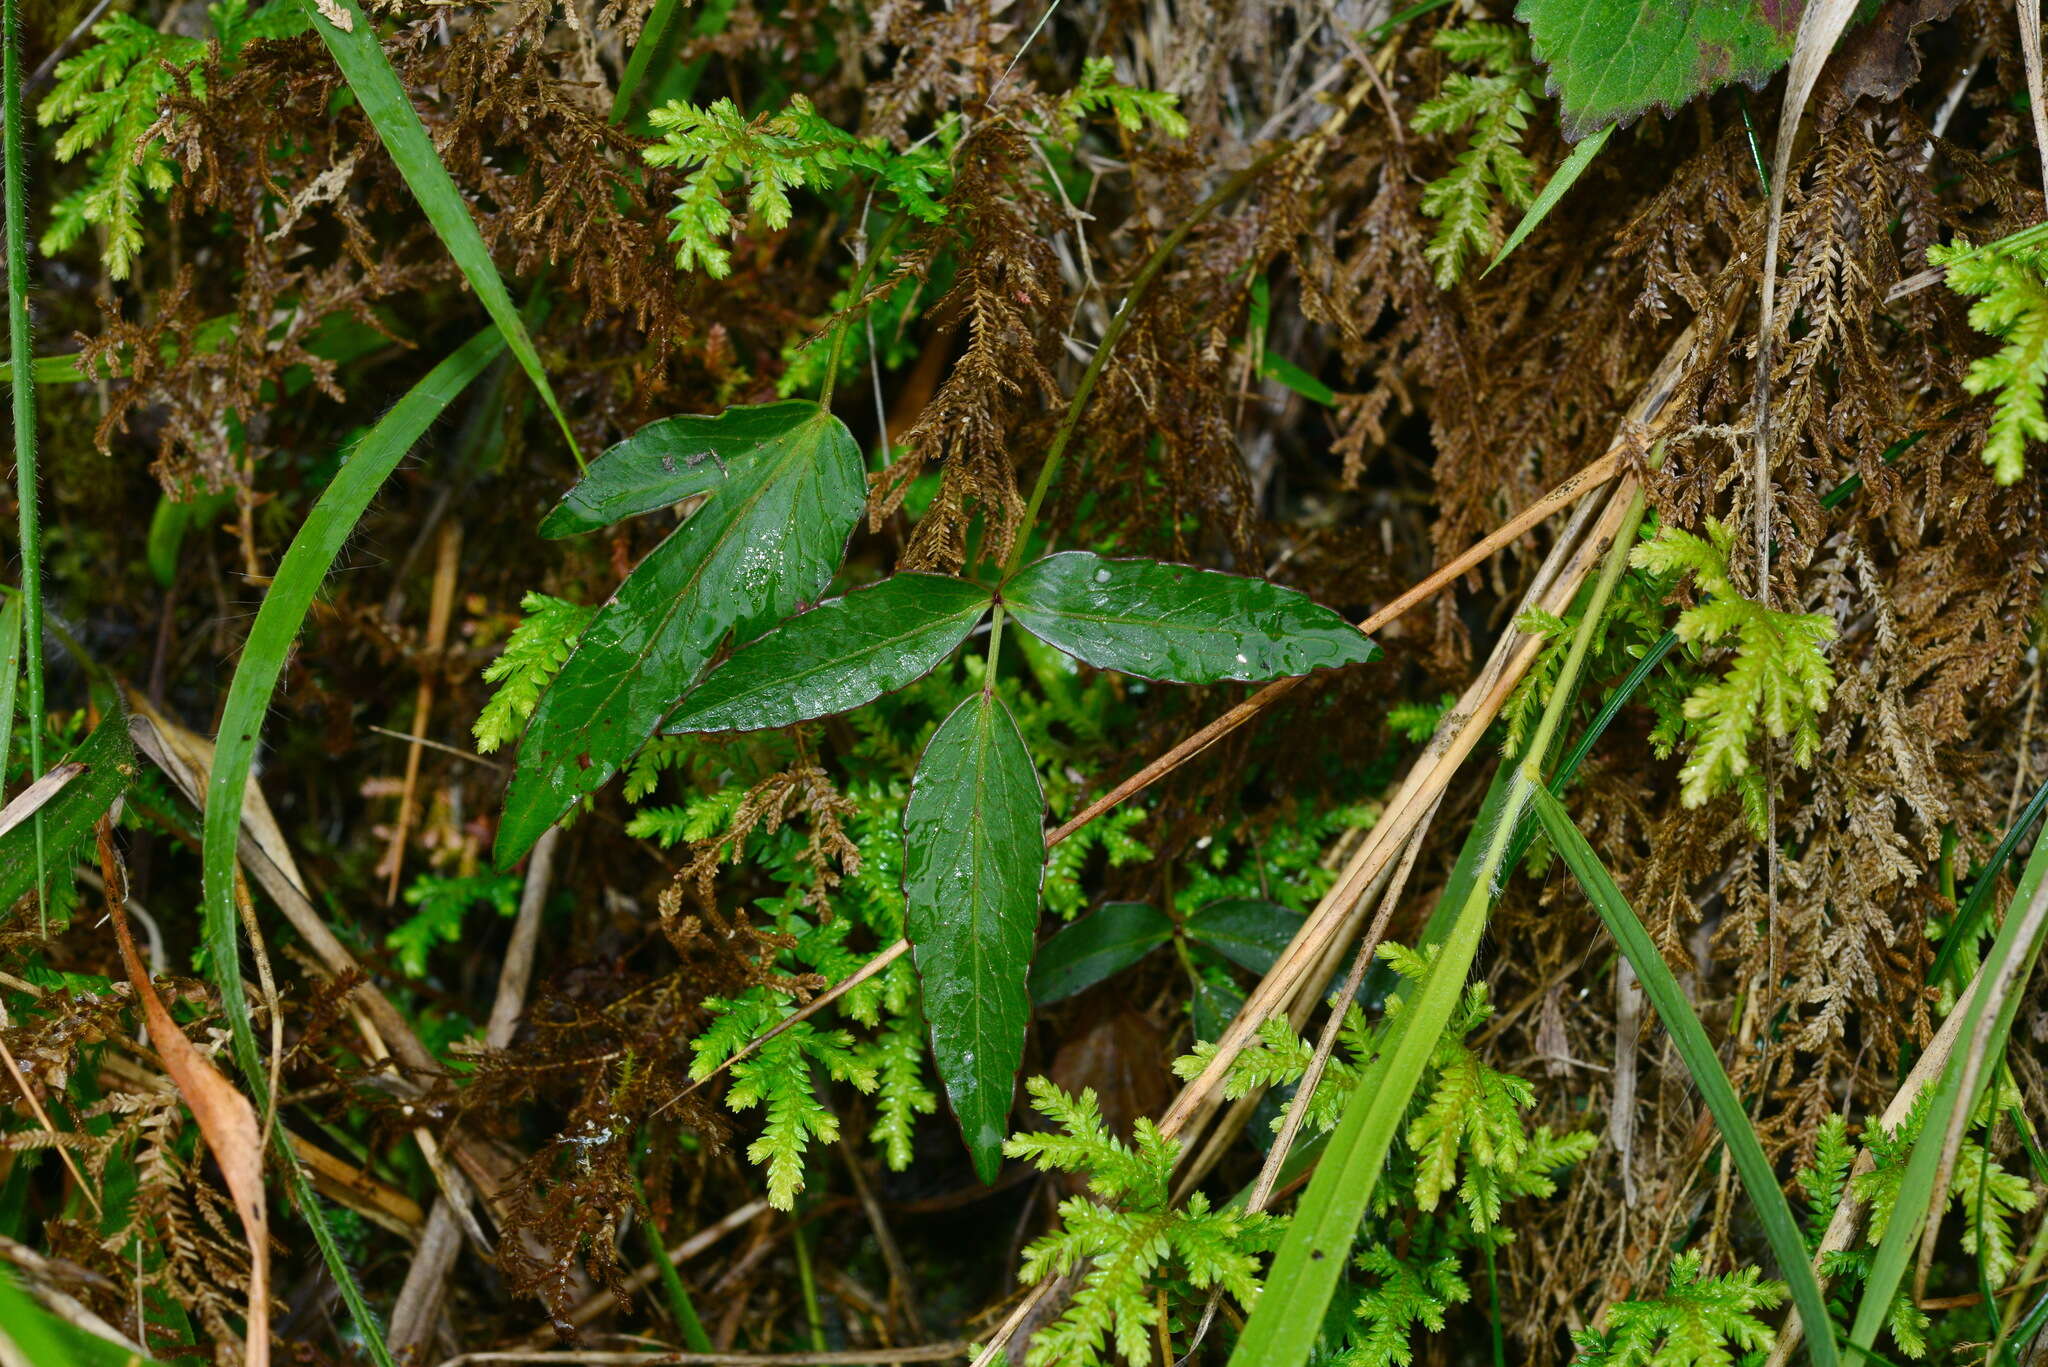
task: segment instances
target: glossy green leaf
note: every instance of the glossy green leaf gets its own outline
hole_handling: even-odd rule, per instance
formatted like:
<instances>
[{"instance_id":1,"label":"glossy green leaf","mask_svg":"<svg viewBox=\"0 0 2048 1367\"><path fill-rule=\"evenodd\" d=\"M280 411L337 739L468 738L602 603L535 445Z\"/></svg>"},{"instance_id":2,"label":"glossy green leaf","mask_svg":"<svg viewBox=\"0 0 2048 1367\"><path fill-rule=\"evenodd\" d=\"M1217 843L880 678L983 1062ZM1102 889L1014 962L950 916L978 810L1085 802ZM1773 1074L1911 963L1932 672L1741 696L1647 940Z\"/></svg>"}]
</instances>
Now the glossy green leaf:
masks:
<instances>
[{"instance_id":1,"label":"glossy green leaf","mask_svg":"<svg viewBox=\"0 0 2048 1367\"><path fill-rule=\"evenodd\" d=\"M1066 999L1103 981L1135 963L1173 936L1172 921L1146 903L1112 902L1060 930L1039 949L1029 978L1033 1004L1044 1005Z\"/></svg>"},{"instance_id":2,"label":"glossy green leaf","mask_svg":"<svg viewBox=\"0 0 2048 1367\"><path fill-rule=\"evenodd\" d=\"M1545 787L1533 789L1533 809L1542 827L1630 963L1714 1119L1787 1283L1816 1367L1830 1367L1840 1360L1823 1294L1812 1269L1803 1235L1739 1096L1733 1088L1710 1039L1683 990L1650 935L1562 805Z\"/></svg>"},{"instance_id":3,"label":"glossy green leaf","mask_svg":"<svg viewBox=\"0 0 2048 1367\"><path fill-rule=\"evenodd\" d=\"M1514 13L1528 28L1533 55L1549 67L1548 90L1560 99L1564 134L1574 141L1611 122L1629 122L1654 105L1673 112L1697 96L1739 79L1757 89L1790 58L1800 16L1800 7L1757 0L1701 0L1692 4L1672 4L1664 0L1520 0Z\"/></svg>"},{"instance_id":4,"label":"glossy green leaf","mask_svg":"<svg viewBox=\"0 0 2048 1367\"><path fill-rule=\"evenodd\" d=\"M1578 143L1546 183L1482 274L1489 273L1528 238L1597 157L1612 135L1615 125L1609 124Z\"/></svg>"},{"instance_id":5,"label":"glossy green leaf","mask_svg":"<svg viewBox=\"0 0 2048 1367\"><path fill-rule=\"evenodd\" d=\"M1268 680L1377 659L1378 648L1342 617L1295 591L1263 580L1145 559L1111 559L1081 550L1052 554L1022 569L1001 588L1001 601L1020 624L1045 641L1098 668L1183 683Z\"/></svg>"},{"instance_id":6,"label":"glossy green leaf","mask_svg":"<svg viewBox=\"0 0 2048 1367\"><path fill-rule=\"evenodd\" d=\"M1281 905L1256 899L1226 899L1206 904L1187 919L1186 932L1192 940L1208 945L1251 972L1262 975L1269 970L1302 925L1303 915Z\"/></svg>"},{"instance_id":7,"label":"glossy green leaf","mask_svg":"<svg viewBox=\"0 0 2048 1367\"><path fill-rule=\"evenodd\" d=\"M1032 956L1044 863L1044 802L1035 768L1009 710L985 690L966 699L935 731L921 756L904 814L907 927L940 1076L981 1180L993 1181L998 1171L1030 1008L1025 986Z\"/></svg>"},{"instance_id":8,"label":"glossy green leaf","mask_svg":"<svg viewBox=\"0 0 2048 1367\"><path fill-rule=\"evenodd\" d=\"M853 709L919 679L943 662L968 636L990 607L990 591L965 581L933 574L903 573L822 604L791 619L739 651L705 677L663 727L670 734L780 727Z\"/></svg>"},{"instance_id":9,"label":"glossy green leaf","mask_svg":"<svg viewBox=\"0 0 2048 1367\"><path fill-rule=\"evenodd\" d=\"M355 0L301 0L306 11L373 127L443 244L496 326L576 454L576 443L519 312L495 266L467 203L447 170L380 43L374 25Z\"/></svg>"},{"instance_id":10,"label":"glossy green leaf","mask_svg":"<svg viewBox=\"0 0 2048 1367\"><path fill-rule=\"evenodd\" d=\"M815 412L816 405L801 400L730 408L717 415L677 415L650 423L600 455L539 526L542 537L561 538L599 529L629 517L655 511L719 487L763 447Z\"/></svg>"},{"instance_id":11,"label":"glossy green leaf","mask_svg":"<svg viewBox=\"0 0 2048 1367\"><path fill-rule=\"evenodd\" d=\"M541 697L522 740L496 841L498 867L509 867L581 799L596 791L640 748L697 677L730 631L745 640L822 592L831 581L866 498L860 450L842 423L814 404L779 405L786 422L758 442L742 467L734 468L705 505L642 560L587 627L566 664Z\"/></svg>"},{"instance_id":12,"label":"glossy green leaf","mask_svg":"<svg viewBox=\"0 0 2048 1367\"><path fill-rule=\"evenodd\" d=\"M206 796L202 861L202 918L212 980L221 993L236 1060L261 1105L268 1084L255 1041L241 973L233 884L246 787L262 726L286 660L320 586L361 517L397 465L444 410L506 347L494 326L483 330L428 373L357 442L294 536L263 599L243 648L224 704ZM301 1167L288 1163L298 1201L353 1319L378 1367L389 1367L391 1358ZM272 1128L273 1141L290 1157L290 1140L283 1125Z\"/></svg>"},{"instance_id":13,"label":"glossy green leaf","mask_svg":"<svg viewBox=\"0 0 2048 1367\"><path fill-rule=\"evenodd\" d=\"M1220 986L1203 977L1197 981L1190 1005L1191 1026L1196 1040L1211 1041L1218 1039L1245 1004L1245 997L1232 986Z\"/></svg>"},{"instance_id":14,"label":"glossy green leaf","mask_svg":"<svg viewBox=\"0 0 2048 1367\"><path fill-rule=\"evenodd\" d=\"M127 727L127 716L116 701L115 706L71 753L50 768L53 774L62 764L79 763L86 767L39 810L44 847L53 859L65 856L89 836L95 823L126 789L135 769L134 751ZM0 835L0 911L5 911L33 889L37 881L36 820L26 820ZM51 869L52 877L69 877L68 869Z\"/></svg>"}]
</instances>

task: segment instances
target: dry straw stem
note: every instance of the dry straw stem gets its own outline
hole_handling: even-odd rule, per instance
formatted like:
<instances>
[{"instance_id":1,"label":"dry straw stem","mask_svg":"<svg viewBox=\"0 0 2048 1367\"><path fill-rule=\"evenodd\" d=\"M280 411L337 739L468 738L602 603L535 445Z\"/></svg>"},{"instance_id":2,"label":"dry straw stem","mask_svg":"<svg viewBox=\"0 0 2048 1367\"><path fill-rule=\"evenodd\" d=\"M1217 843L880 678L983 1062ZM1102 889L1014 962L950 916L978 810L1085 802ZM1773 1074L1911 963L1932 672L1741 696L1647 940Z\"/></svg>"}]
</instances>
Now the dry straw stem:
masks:
<instances>
[{"instance_id":1,"label":"dry straw stem","mask_svg":"<svg viewBox=\"0 0 2048 1367\"><path fill-rule=\"evenodd\" d=\"M268 1367L270 1356L269 1307L269 1240L260 1125L252 1105L183 1034L158 995L136 949L125 914L126 879L112 842L110 818L102 818L97 829L99 859L121 958L137 994L159 1058L182 1095L220 1169L244 1229L250 1259L244 1364L248 1367Z\"/></svg>"},{"instance_id":2,"label":"dry straw stem","mask_svg":"<svg viewBox=\"0 0 2048 1367\"><path fill-rule=\"evenodd\" d=\"M1974 1113L1984 1067L2001 1063L2004 1056L2003 1039L1995 1050L1991 1043L2004 1007L2031 972L2036 960L2027 952L2002 958L1986 990L1990 995L1965 1050L1958 1100L1949 1118L1933 1186L1932 1206L1922 1234L1913 1292L1915 1301L1923 1299L1940 1225L1939 1213L1944 1205L1957 1156ZM2042 881L2022 912L2016 944L2031 945L2038 943L2043 922L2048 919L2048 880ZM1956 1019L1965 1013L1959 1008L1949 1018Z\"/></svg>"},{"instance_id":3,"label":"dry straw stem","mask_svg":"<svg viewBox=\"0 0 2048 1367\"><path fill-rule=\"evenodd\" d=\"M1954 1051L1975 995L1982 987L1981 979L1973 979L1917 1060L1876 1123L1882 1129L1895 1129L1904 1122L1925 1088L1939 1077ZM1859 1152L1840 1200L1814 1252L1813 1267L1824 1288L1831 1279L1824 1268L1831 1255L1847 1250L1853 1240L1868 1204L1858 1193L1853 1178L1873 1171L1876 1162L1867 1146ZM1763 1367L1787 1367L1803 1336L1797 1316L1792 1316L1782 1329Z\"/></svg>"},{"instance_id":4,"label":"dry straw stem","mask_svg":"<svg viewBox=\"0 0 2048 1367\"><path fill-rule=\"evenodd\" d=\"M771 1210L765 1199L757 1199L733 1210L716 1222L699 1230L667 1250L668 1261L675 1266L693 1258L731 1234ZM604 1289L596 1293L569 1312L568 1322L581 1329L616 1307L620 1299L611 1289ZM636 1271L625 1279L621 1289L630 1295L653 1283L660 1271L651 1264ZM556 1336L552 1328L540 1332L528 1341L536 1344L554 1341Z\"/></svg>"},{"instance_id":5,"label":"dry straw stem","mask_svg":"<svg viewBox=\"0 0 2048 1367\"><path fill-rule=\"evenodd\" d=\"M1487 664L1443 722L1430 747L1385 806L1378 822L1351 858L1342 877L1320 903L1226 1029L1207 1068L1185 1086L1159 1123L1161 1133L1173 1139L1207 1114L1231 1064L1264 1020L1277 1013L1313 977L1313 966L1347 942L1344 934L1376 879L1420 829L1463 762L1542 649L1543 640L1510 630L1502 636ZM1565 609L1629 515L1637 481L1631 476L1619 480L1605 501L1593 531L1582 539L1561 536L1531 588L1553 612ZM1702 339L1690 327L1673 342L1620 427L1607 455L1616 461L1647 448L1663 430L1663 407L1688 367L1703 363L1725 342L1725 335ZM1049 1280L1024 1297L975 1358L973 1367L988 1367L1020 1328L1057 1289ZM1567 533L1583 524L1583 516L1574 516Z\"/></svg>"},{"instance_id":6,"label":"dry straw stem","mask_svg":"<svg viewBox=\"0 0 2048 1367\"><path fill-rule=\"evenodd\" d=\"M445 1195L435 1202L392 1313L387 1341L395 1355L423 1348L438 1318L448 1276L454 1265L464 1232L462 1207ZM549 890L562 828L551 825L536 842L529 858L514 928L505 955L483 1041L487 1049L504 1050L512 1044L530 983L543 907ZM449 545L459 546L459 537L443 537L444 577L451 579ZM445 628L445 616L440 614L441 582L438 578L435 591L436 620ZM425 703L416 717L416 731L423 724ZM431 677L420 686L426 694Z\"/></svg>"}]
</instances>

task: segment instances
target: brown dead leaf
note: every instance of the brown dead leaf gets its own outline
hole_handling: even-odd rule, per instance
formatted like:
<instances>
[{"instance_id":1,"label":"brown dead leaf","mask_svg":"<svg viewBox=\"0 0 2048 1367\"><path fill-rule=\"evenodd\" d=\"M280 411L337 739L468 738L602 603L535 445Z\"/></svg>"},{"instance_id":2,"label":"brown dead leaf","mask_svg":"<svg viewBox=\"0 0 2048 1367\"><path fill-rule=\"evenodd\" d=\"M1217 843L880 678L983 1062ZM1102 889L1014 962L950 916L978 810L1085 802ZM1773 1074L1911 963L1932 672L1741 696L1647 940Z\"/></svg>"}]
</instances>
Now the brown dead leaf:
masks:
<instances>
[{"instance_id":1,"label":"brown dead leaf","mask_svg":"<svg viewBox=\"0 0 2048 1367\"><path fill-rule=\"evenodd\" d=\"M1915 37L1922 26L1947 18L1956 8L1959 0L1898 0L1880 7L1871 22L1849 32L1840 43L1830 64L1847 99L1868 95L1882 101L1894 101L1918 78L1922 62Z\"/></svg>"},{"instance_id":2,"label":"brown dead leaf","mask_svg":"<svg viewBox=\"0 0 2048 1367\"><path fill-rule=\"evenodd\" d=\"M124 965L141 1002L150 1037L165 1068L190 1109L224 1177L246 1234L250 1255L245 1363L250 1367L269 1367L269 1244L260 1129L254 1107L184 1035L158 995L136 949L125 914L126 875L112 842L110 821L103 817L97 827L99 855L109 908Z\"/></svg>"}]
</instances>

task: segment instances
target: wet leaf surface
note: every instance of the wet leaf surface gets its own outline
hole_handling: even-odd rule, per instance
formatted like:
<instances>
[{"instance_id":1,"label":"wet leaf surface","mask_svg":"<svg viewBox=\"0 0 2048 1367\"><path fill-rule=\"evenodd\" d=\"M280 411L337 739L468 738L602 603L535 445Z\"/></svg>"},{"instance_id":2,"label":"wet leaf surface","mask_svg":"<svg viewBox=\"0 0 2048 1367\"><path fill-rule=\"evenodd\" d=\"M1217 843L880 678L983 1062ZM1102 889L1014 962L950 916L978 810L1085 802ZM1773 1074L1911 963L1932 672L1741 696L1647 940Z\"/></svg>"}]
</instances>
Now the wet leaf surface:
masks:
<instances>
[{"instance_id":1,"label":"wet leaf surface","mask_svg":"<svg viewBox=\"0 0 2048 1367\"><path fill-rule=\"evenodd\" d=\"M1030 1008L1027 989L1044 864L1044 801L1035 769L1014 721L1000 700L983 691L963 702L934 732L921 758L904 815L907 923L939 1073L980 1177L991 1182L998 1171Z\"/></svg>"},{"instance_id":2,"label":"wet leaf surface","mask_svg":"<svg viewBox=\"0 0 2048 1367\"><path fill-rule=\"evenodd\" d=\"M705 677L663 728L669 733L763 729L844 712L908 685L937 667L965 640L990 607L991 592L971 583L938 575L905 572L825 603L790 620L738 652Z\"/></svg>"},{"instance_id":3,"label":"wet leaf surface","mask_svg":"<svg viewBox=\"0 0 2048 1367\"><path fill-rule=\"evenodd\" d=\"M540 699L522 742L494 851L500 868L522 857L544 830L604 783L636 752L694 680L730 630L745 639L828 586L865 502L859 450L842 423L814 405L785 405L790 423L760 443L744 469L735 470L705 506L644 559L593 619L563 669Z\"/></svg>"},{"instance_id":4,"label":"wet leaf surface","mask_svg":"<svg viewBox=\"0 0 2048 1367\"><path fill-rule=\"evenodd\" d=\"M1146 559L1111 559L1081 550L1052 554L1022 569L1000 592L1007 610L1033 634L1091 665L1142 677L1185 683L1268 680L1376 659L1379 649L1338 614L1295 591L1261 580Z\"/></svg>"}]
</instances>

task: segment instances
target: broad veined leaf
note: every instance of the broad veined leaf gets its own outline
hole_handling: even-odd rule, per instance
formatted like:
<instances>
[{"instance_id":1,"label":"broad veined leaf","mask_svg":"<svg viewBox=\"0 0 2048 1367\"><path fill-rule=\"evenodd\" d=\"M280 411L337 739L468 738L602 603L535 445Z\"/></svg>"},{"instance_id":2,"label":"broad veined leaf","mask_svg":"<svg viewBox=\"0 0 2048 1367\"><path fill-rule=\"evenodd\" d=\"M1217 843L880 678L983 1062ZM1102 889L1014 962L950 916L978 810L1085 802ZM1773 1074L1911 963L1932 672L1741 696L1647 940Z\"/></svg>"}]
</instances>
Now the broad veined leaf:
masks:
<instances>
[{"instance_id":1,"label":"broad veined leaf","mask_svg":"<svg viewBox=\"0 0 2048 1367\"><path fill-rule=\"evenodd\" d=\"M1047 642L1095 667L1175 682L1262 681L1376 659L1379 649L1344 618L1293 590L1258 579L1144 559L1111 559L1080 550L1052 554L1024 568L1001 588L1000 600L1021 625Z\"/></svg>"},{"instance_id":2,"label":"broad veined leaf","mask_svg":"<svg viewBox=\"0 0 2048 1367\"><path fill-rule=\"evenodd\" d=\"M842 423L814 404L788 407L789 423L759 443L743 469L734 469L704 506L644 559L597 614L539 703L523 737L493 852L501 869L524 855L547 827L600 787L643 745L730 631L745 639L823 591L833 577L864 504L865 486L858 447Z\"/></svg>"},{"instance_id":3,"label":"broad veined leaf","mask_svg":"<svg viewBox=\"0 0 2048 1367\"><path fill-rule=\"evenodd\" d=\"M719 487L768 443L816 411L816 406L804 400L730 408L716 415L678 415L652 422L602 453L539 525L542 537L561 538L599 529L629 517L655 511Z\"/></svg>"},{"instance_id":4,"label":"broad veined leaf","mask_svg":"<svg viewBox=\"0 0 2048 1367\"><path fill-rule=\"evenodd\" d=\"M136 769L126 713L117 702L94 729L64 760L49 767L52 776L74 764L84 766L34 814L41 819L42 842L51 877L70 877L69 866L56 865L92 832L94 824L126 789ZM0 914L35 887L38 874L36 819L23 819L0 836Z\"/></svg>"},{"instance_id":5,"label":"broad veined leaf","mask_svg":"<svg viewBox=\"0 0 2048 1367\"><path fill-rule=\"evenodd\" d=\"M1631 121L1654 105L1673 112L1699 95L1739 79L1756 89L1790 59L1801 7L1756 0L1699 0L1685 5L1662 0L1520 0L1515 15L1528 27L1533 55L1549 67L1548 91L1560 98L1564 133L1574 141L1610 123Z\"/></svg>"},{"instance_id":6,"label":"broad veined leaf","mask_svg":"<svg viewBox=\"0 0 2048 1367\"><path fill-rule=\"evenodd\" d=\"M1189 937L1214 949L1251 972L1264 975L1283 952L1303 923L1303 915L1283 906L1255 899L1224 899L1204 905L1188 918L1186 927Z\"/></svg>"},{"instance_id":7,"label":"broad veined leaf","mask_svg":"<svg viewBox=\"0 0 2048 1367\"><path fill-rule=\"evenodd\" d=\"M998 1170L1030 1007L1026 991L1044 863L1044 802L1035 768L1013 719L1001 701L984 690L964 701L935 731L921 757L904 814L907 926L940 1075L981 1180L992 1182Z\"/></svg>"},{"instance_id":8,"label":"broad veined leaf","mask_svg":"<svg viewBox=\"0 0 2048 1367\"><path fill-rule=\"evenodd\" d=\"M1033 1004L1044 1005L1070 997L1127 968L1173 936L1172 921L1146 903L1113 902L1059 931L1040 948L1032 968L1030 983Z\"/></svg>"},{"instance_id":9,"label":"broad veined leaf","mask_svg":"<svg viewBox=\"0 0 2048 1367\"><path fill-rule=\"evenodd\" d=\"M852 709L909 684L937 667L972 631L991 605L991 591L964 581L934 574L902 573L820 605L793 618L741 650L708 674L663 728L671 734L780 727Z\"/></svg>"}]
</instances>

